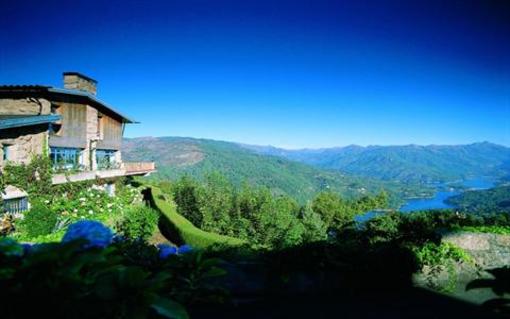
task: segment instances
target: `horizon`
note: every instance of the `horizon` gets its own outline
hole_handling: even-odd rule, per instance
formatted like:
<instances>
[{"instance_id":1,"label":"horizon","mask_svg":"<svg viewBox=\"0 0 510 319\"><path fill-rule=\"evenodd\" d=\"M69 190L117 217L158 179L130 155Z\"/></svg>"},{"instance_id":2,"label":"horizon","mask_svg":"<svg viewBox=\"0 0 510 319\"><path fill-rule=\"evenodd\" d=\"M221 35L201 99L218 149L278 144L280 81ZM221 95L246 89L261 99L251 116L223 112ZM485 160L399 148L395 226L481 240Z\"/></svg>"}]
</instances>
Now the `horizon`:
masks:
<instances>
[{"instance_id":1,"label":"horizon","mask_svg":"<svg viewBox=\"0 0 510 319\"><path fill-rule=\"evenodd\" d=\"M211 138L186 136L177 136L166 135L162 136L148 136L126 137L122 139L147 139L170 138L190 139L199 140L204 140L218 142L223 142L235 144L243 146L263 147L279 149L287 151L314 151L345 148L350 147L360 147L364 148L377 147L401 147L408 146L431 147L436 146L440 147L457 146L465 146L479 144L489 144L506 148L510 148L510 145L504 145L489 141L478 141L460 144L415 144L411 143L405 144L375 144L363 145L357 144L337 145L325 147L313 148L308 147L302 148L289 148L268 144L264 145L260 144L250 144L239 141L227 140L223 140Z\"/></svg>"},{"instance_id":2,"label":"horizon","mask_svg":"<svg viewBox=\"0 0 510 319\"><path fill-rule=\"evenodd\" d=\"M141 4L136 1L92 1L72 3L21 1L4 5L5 14L0 23L0 40L4 45L0 53L0 84L38 84L62 87L61 73L65 71L80 72L98 81L98 98L143 123L127 126L125 136L188 136L292 149L338 147L342 145L454 145L485 141L510 147L510 3L502 1L484 1L454 2L388 0L383 2L357 1L219 1L190 0L186 1L155 1Z\"/></svg>"}]
</instances>

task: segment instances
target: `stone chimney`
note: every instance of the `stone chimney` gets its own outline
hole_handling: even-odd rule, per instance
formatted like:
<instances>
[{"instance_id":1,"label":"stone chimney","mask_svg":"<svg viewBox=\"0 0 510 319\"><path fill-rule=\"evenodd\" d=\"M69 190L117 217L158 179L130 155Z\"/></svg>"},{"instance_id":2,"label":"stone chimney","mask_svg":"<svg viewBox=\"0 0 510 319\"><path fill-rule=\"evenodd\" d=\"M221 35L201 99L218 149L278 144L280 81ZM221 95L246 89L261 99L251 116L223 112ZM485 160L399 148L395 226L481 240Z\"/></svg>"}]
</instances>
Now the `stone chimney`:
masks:
<instances>
[{"instance_id":1,"label":"stone chimney","mask_svg":"<svg viewBox=\"0 0 510 319\"><path fill-rule=\"evenodd\" d=\"M91 94L96 95L97 89L97 81L93 79L81 74L77 72L63 72L64 84L64 88L66 89L84 91Z\"/></svg>"}]
</instances>

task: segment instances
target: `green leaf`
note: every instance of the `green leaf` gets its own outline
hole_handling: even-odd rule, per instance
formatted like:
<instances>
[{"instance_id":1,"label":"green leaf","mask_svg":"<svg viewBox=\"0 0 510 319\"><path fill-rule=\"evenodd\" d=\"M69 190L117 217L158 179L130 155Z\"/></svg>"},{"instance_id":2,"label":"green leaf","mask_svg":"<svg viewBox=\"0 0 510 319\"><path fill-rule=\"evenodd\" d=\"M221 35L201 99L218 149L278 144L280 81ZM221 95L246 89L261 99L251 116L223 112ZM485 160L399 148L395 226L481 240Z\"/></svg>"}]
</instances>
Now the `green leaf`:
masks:
<instances>
[{"instance_id":1,"label":"green leaf","mask_svg":"<svg viewBox=\"0 0 510 319\"><path fill-rule=\"evenodd\" d=\"M157 313L167 318L180 319L188 319L189 317L184 307L178 303L169 299L164 298L160 297L155 300L151 306Z\"/></svg>"}]
</instances>

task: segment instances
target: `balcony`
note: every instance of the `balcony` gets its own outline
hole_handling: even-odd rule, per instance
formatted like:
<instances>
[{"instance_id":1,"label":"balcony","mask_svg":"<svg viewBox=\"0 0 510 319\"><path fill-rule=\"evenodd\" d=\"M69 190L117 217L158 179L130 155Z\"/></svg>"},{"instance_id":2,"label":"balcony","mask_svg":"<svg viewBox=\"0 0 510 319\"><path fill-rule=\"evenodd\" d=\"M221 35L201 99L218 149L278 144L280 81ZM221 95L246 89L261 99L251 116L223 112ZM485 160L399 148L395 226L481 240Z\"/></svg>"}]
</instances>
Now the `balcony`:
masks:
<instances>
[{"instance_id":1,"label":"balcony","mask_svg":"<svg viewBox=\"0 0 510 319\"><path fill-rule=\"evenodd\" d=\"M135 175L147 175L155 171L156 170L155 163L153 162L125 162L124 164L123 162L123 167L126 172L127 177L128 176Z\"/></svg>"},{"instance_id":2,"label":"balcony","mask_svg":"<svg viewBox=\"0 0 510 319\"><path fill-rule=\"evenodd\" d=\"M63 173L54 174L52 178L52 182L54 185L67 183L70 182L76 182L90 180L115 178L125 176L146 176L155 171L156 171L155 164L154 162L129 162L125 163L118 163L106 166L100 165L97 170L89 170L77 171L73 170Z\"/></svg>"}]
</instances>

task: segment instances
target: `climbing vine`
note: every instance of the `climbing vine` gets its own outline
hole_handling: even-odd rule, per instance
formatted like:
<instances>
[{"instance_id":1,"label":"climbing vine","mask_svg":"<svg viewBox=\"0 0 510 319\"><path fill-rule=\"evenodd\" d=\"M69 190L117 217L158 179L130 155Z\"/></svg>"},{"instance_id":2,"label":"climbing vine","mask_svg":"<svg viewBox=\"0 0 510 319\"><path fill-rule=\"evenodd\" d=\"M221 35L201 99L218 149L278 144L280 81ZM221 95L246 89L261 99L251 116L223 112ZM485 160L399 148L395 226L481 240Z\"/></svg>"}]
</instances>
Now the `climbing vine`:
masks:
<instances>
[{"instance_id":1,"label":"climbing vine","mask_svg":"<svg viewBox=\"0 0 510 319\"><path fill-rule=\"evenodd\" d=\"M26 191L31 195L37 196L51 194L52 186L52 175L50 159L46 156L42 155L34 155L29 164L16 164L8 163L5 167L0 183L1 190L5 185L13 185Z\"/></svg>"}]
</instances>

